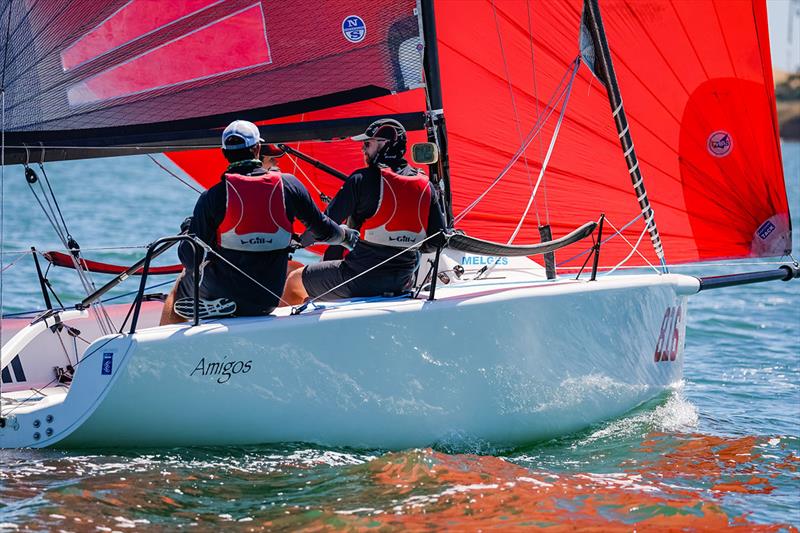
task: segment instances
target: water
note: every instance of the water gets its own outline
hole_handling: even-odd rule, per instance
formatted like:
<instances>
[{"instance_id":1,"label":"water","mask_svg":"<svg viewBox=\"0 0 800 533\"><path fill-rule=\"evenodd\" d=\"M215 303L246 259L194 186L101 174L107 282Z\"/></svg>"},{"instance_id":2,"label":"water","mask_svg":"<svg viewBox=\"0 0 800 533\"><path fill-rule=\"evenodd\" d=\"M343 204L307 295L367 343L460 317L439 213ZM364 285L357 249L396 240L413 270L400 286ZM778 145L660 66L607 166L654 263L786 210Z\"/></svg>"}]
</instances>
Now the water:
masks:
<instances>
[{"instance_id":1,"label":"water","mask_svg":"<svg viewBox=\"0 0 800 533\"><path fill-rule=\"evenodd\" d=\"M0 529L91 531L175 529L338 529L378 527L388 530L423 529L503 529L515 526L553 526L602 530L673 529L796 531L800 524L800 283L775 282L698 294L690 299L684 385L626 416L559 439L516 450L490 449L485 444L455 440L432 449L398 451L334 449L300 444L231 448L65 451L0 451ZM136 247L175 230L194 202L196 193L166 176L145 157L47 165L48 171L70 228L85 249L121 244ZM52 231L31 207L31 196L18 168L6 170L6 264L33 242L43 249L58 248ZM5 273L5 311L14 312L42 306L29 256L19 256L19 262ZM794 227L800 229L800 143L783 146ZM91 256L127 264L143 254L141 247L118 251L99 250ZM51 277L68 301L81 295L68 272L52 272ZM691 272L704 275L729 272L732 268L707 267ZM104 201L86 202L87 190Z\"/></svg>"}]
</instances>

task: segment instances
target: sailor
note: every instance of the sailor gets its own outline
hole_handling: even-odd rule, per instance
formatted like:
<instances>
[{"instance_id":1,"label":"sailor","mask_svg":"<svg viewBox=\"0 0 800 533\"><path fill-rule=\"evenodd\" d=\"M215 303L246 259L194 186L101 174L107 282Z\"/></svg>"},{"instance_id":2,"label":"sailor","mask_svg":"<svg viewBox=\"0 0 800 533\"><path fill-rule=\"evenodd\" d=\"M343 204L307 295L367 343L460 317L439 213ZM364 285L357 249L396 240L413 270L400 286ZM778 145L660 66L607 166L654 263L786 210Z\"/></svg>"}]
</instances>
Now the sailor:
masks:
<instances>
[{"instance_id":1,"label":"sailor","mask_svg":"<svg viewBox=\"0 0 800 533\"><path fill-rule=\"evenodd\" d=\"M322 261L290 272L283 298L291 305L301 304L308 297L326 299L398 294L410 288L419 259L419 246L414 246L445 228L445 218L439 207L437 192L425 174L408 164L405 157L407 138L405 127L396 120L385 118L371 123L363 134L351 138L363 143L362 150L366 167L353 171L326 210L326 214L334 221L341 222L349 218L353 227L360 227L360 239L352 251L341 260Z\"/></svg>"},{"instance_id":2,"label":"sailor","mask_svg":"<svg viewBox=\"0 0 800 533\"><path fill-rule=\"evenodd\" d=\"M270 168L264 168L261 160L263 140L256 124L236 119L222 133L222 152L230 164L218 183L200 195L186 229L206 243L211 249L202 265L200 287L200 313L202 317L225 316L248 316L269 314L277 305L285 283L293 221L296 217L307 227L315 240L335 244L353 245L359 236L356 231L335 223L319 211L304 186L291 174L282 174L274 168L274 162L266 161ZM192 274L195 261L193 245L183 241L179 248L179 256L184 266L184 271L165 303L161 324L182 322L193 317L194 303Z\"/></svg>"},{"instance_id":3,"label":"sailor","mask_svg":"<svg viewBox=\"0 0 800 533\"><path fill-rule=\"evenodd\" d=\"M286 154L274 144L262 144L261 152L262 166L269 171L274 171L281 172L277 160Z\"/></svg>"}]
</instances>

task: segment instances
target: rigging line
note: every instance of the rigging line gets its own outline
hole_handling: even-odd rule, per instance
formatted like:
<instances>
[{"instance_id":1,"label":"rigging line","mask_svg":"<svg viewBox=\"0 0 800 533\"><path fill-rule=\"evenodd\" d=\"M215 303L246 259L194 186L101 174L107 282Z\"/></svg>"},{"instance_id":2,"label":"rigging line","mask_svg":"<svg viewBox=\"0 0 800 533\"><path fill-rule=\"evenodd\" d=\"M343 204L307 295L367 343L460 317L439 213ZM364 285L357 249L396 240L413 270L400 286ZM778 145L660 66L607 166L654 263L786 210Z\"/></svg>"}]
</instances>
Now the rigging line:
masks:
<instances>
[{"instance_id":1,"label":"rigging line","mask_svg":"<svg viewBox=\"0 0 800 533\"><path fill-rule=\"evenodd\" d=\"M574 81L580 63L576 61L574 67L572 76L566 89L566 93L561 106L560 114L552 135L548 150L542 164L537 180L525 209L516 227L508 241L507 244L511 245L519 233L526 219L531 206L534 202L537 191L542 181L558 137L565 114ZM487 277L494 268L498 262L494 262L483 272Z\"/></svg>"},{"instance_id":2,"label":"rigging line","mask_svg":"<svg viewBox=\"0 0 800 533\"><path fill-rule=\"evenodd\" d=\"M537 192L539 186L542 181L550 159L563 122L569 99L577 71L580 63L576 61L573 70L572 76L568 85L566 91L561 107L560 114L554 130L548 150L543 161L537 181L525 210L516 228L508 242L510 245L518 234L522 226Z\"/></svg>"},{"instance_id":3,"label":"rigging line","mask_svg":"<svg viewBox=\"0 0 800 533\"><path fill-rule=\"evenodd\" d=\"M27 255L25 254L18 254L16 258L7 265L3 266L2 268L2 272L4 272L12 267L24 257ZM5 256L8 253L4 253Z\"/></svg>"},{"instance_id":4,"label":"rigging line","mask_svg":"<svg viewBox=\"0 0 800 533\"><path fill-rule=\"evenodd\" d=\"M631 246L636 253L652 268L658 272L659 272L657 268L651 264L649 260L640 252L638 250L638 240L636 246L632 245L624 235L620 232L618 232L619 236L630 246ZM606 217L605 219L614 230L617 231L616 228L610 220ZM647 224L645 224L645 230L649 229L648 228Z\"/></svg>"},{"instance_id":5,"label":"rigging line","mask_svg":"<svg viewBox=\"0 0 800 533\"><path fill-rule=\"evenodd\" d=\"M296 158L288 154L286 155L293 164L293 171L296 170L305 177L306 180L312 187L317 193L319 195L323 195L323 193L311 179L308 175L300 166ZM299 142L298 145L299 148Z\"/></svg>"},{"instance_id":6,"label":"rigging line","mask_svg":"<svg viewBox=\"0 0 800 533\"><path fill-rule=\"evenodd\" d=\"M199 194L202 194L202 191L193 186L192 184L185 180L161 163L151 154L146 154L157 166L176 179Z\"/></svg>"},{"instance_id":7,"label":"rigging line","mask_svg":"<svg viewBox=\"0 0 800 533\"><path fill-rule=\"evenodd\" d=\"M495 0L492 0L492 7L498 41L503 62L504 70L510 96L515 121L515 125L517 132L520 145L524 142L518 110L512 84L510 78L510 74L500 29ZM527 178L532 189L534 186L531 176L527 155L526 153L523 158ZM535 210L537 218L537 224L541 226L538 211L538 205Z\"/></svg>"},{"instance_id":8,"label":"rigging line","mask_svg":"<svg viewBox=\"0 0 800 533\"><path fill-rule=\"evenodd\" d=\"M536 65L533 42L533 26L532 22L530 0L526 0L526 6L529 40L529 44L531 60L534 95L537 118L540 114L540 104L538 96L538 90L536 70ZM545 178L543 185L546 222L546 224L550 225L550 218L547 189L547 182ZM538 139L540 160L543 158L544 152L541 138Z\"/></svg>"},{"instance_id":9,"label":"rigging line","mask_svg":"<svg viewBox=\"0 0 800 533\"><path fill-rule=\"evenodd\" d=\"M626 229L635 222L644 216L641 212L639 214L624 225L623 225L621 229L601 241L601 246L615 237L622 231ZM557 264L560 269L564 265L582 256L592 252L593 246L581 252L574 256Z\"/></svg>"},{"instance_id":10,"label":"rigging line","mask_svg":"<svg viewBox=\"0 0 800 533\"><path fill-rule=\"evenodd\" d=\"M553 108L545 116L534 124L534 128L528 138L527 143L519 148L493 181L479 196L455 217L454 222L458 222L464 218L488 194L511 169L518 159L521 153L539 133L544 126L545 121L551 116L555 108ZM559 100L563 93L563 91L559 96Z\"/></svg>"},{"instance_id":11,"label":"rigging line","mask_svg":"<svg viewBox=\"0 0 800 533\"><path fill-rule=\"evenodd\" d=\"M71 237L65 223L62 227L58 226L58 220L56 217L56 213L51 204L50 198L45 190L41 180L37 180L38 183L42 192L42 196L47 204L47 209L49 209L49 215L46 211L49 221L52 218L51 224L57 229L57 232L67 250L71 250L71 247L69 243ZM46 209L43 206L40 201L43 211ZM53 198L53 199L55 203L55 198ZM62 222L63 224L63 217Z\"/></svg>"},{"instance_id":12,"label":"rigging line","mask_svg":"<svg viewBox=\"0 0 800 533\"><path fill-rule=\"evenodd\" d=\"M65 344L64 345L63 339L61 335L61 331L56 330L56 336L57 336L63 351L67 359L69 365L72 365L72 362Z\"/></svg>"},{"instance_id":13,"label":"rigging line","mask_svg":"<svg viewBox=\"0 0 800 533\"><path fill-rule=\"evenodd\" d=\"M75 256L76 251L71 246L62 230L59 226L46 192L39 179L39 184L51 213L49 213L33 188L33 184L28 183L31 191L54 230L62 242L62 244L70 257L74 265L76 273L83 287L87 294L91 294L96 288L90 272L84 269L80 262L80 258ZM113 323L102 305L102 303L98 302L99 312L95 314L100 329L105 335L110 332L107 328L114 330ZM80 250L76 252L80 257ZM65 226L64 231L68 231ZM56 201L55 196L52 200Z\"/></svg>"},{"instance_id":14,"label":"rigging line","mask_svg":"<svg viewBox=\"0 0 800 533\"><path fill-rule=\"evenodd\" d=\"M566 85L563 90L561 87L565 82L570 71L567 69L561 79L547 105L549 111L538 119L527 136L524 144L519 148L499 174L487 188L469 205L455 218L455 222L459 221L481 201L497 184L508 172L524 151L538 134L544 126L546 122L555 110L556 103L561 100L566 92Z\"/></svg>"},{"instance_id":15,"label":"rigging line","mask_svg":"<svg viewBox=\"0 0 800 533\"><path fill-rule=\"evenodd\" d=\"M42 161L39 162L39 166L53 200L53 202L63 225L67 236L72 237L62 213L56 197L54 193L48 178L46 171L44 167L44 158L45 150L42 146Z\"/></svg>"},{"instance_id":16,"label":"rigging line","mask_svg":"<svg viewBox=\"0 0 800 533\"><path fill-rule=\"evenodd\" d=\"M608 275L613 273L615 271L625 263L637 252L641 257L641 253L638 252L638 248L643 238L647 232L647 227L645 226L638 239L635 245L633 245L630 253L621 261L607 272L603 275ZM658 269L650 265L657 273L659 273Z\"/></svg>"},{"instance_id":17,"label":"rigging line","mask_svg":"<svg viewBox=\"0 0 800 533\"><path fill-rule=\"evenodd\" d=\"M409 247L402 250L398 253L365 270L332 288L320 295L299 306L293 306L292 313L293 315L296 308L298 313L305 309L309 304L313 305L319 300L328 294L385 264L394 259L404 254L419 248L427 241L433 239L444 232L440 230L417 243Z\"/></svg>"},{"instance_id":18,"label":"rigging line","mask_svg":"<svg viewBox=\"0 0 800 533\"><path fill-rule=\"evenodd\" d=\"M1 317L3 319L24 316L35 316L47 310L45 309L36 309L19 312L6 314ZM101 301L105 303L138 294L138 290L107 298ZM147 291L167 285L173 285L176 279L170 279L170 280L146 287L145 290ZM91 344L91 342L79 336L80 339L88 344ZM66 310L62 304L61 310Z\"/></svg>"},{"instance_id":19,"label":"rigging line","mask_svg":"<svg viewBox=\"0 0 800 533\"><path fill-rule=\"evenodd\" d=\"M310 178L306 172L301 168L298 161L296 157L291 156L290 154L285 154L293 164L293 171L298 171L304 176L306 180L314 189L318 195L322 196L324 194L322 192ZM300 151L301 142L299 140L296 144L295 150ZM301 123L305 121L305 113L302 113L300 119Z\"/></svg>"}]
</instances>

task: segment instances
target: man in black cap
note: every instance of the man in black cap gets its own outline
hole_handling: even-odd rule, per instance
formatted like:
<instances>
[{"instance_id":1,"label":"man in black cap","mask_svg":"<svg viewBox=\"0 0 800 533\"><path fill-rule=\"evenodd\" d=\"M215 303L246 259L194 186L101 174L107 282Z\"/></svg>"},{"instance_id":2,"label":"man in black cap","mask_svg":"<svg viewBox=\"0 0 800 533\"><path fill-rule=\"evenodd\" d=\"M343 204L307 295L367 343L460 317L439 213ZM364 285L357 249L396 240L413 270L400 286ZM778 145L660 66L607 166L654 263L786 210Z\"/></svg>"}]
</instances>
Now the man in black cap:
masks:
<instances>
[{"instance_id":1,"label":"man in black cap","mask_svg":"<svg viewBox=\"0 0 800 533\"><path fill-rule=\"evenodd\" d=\"M333 221L340 222L350 218L354 227L361 227L360 239L351 252L342 260L322 261L291 272L288 276L284 298L289 305L298 305L309 297L327 299L397 294L410 288L419 259L419 243L446 227L444 215L439 208L438 193L424 173L408 164L404 158L407 140L405 128L398 121L386 118L373 122L362 135L354 136L353 140L363 142L362 151L366 167L352 172L325 212ZM356 278L360 274L388 259L386 263Z\"/></svg>"},{"instance_id":2,"label":"man in black cap","mask_svg":"<svg viewBox=\"0 0 800 533\"><path fill-rule=\"evenodd\" d=\"M201 267L200 296L200 317L249 316L268 314L277 306L285 283L293 220L299 218L317 240L339 245L348 240L352 245L357 239L357 232L334 222L319 211L304 186L292 174L282 174L272 163L265 169L260 158L263 140L256 124L238 119L226 128L222 136L222 151L230 164L218 183L200 195L188 225L188 232L203 240L211 249ZM194 303L192 272L196 260L191 243L181 242L179 256L185 269L165 303L160 324L177 323L193 317ZM278 154L265 154L270 158Z\"/></svg>"}]
</instances>

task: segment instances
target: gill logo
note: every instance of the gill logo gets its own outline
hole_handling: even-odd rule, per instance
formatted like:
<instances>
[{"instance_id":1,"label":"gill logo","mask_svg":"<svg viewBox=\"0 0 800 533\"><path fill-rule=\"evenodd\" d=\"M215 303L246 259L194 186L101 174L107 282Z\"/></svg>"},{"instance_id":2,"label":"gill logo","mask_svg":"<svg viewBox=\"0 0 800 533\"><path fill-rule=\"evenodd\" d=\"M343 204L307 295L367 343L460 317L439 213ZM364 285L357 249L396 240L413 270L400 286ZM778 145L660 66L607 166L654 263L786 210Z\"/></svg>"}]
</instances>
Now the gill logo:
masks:
<instances>
[{"instance_id":1,"label":"gill logo","mask_svg":"<svg viewBox=\"0 0 800 533\"><path fill-rule=\"evenodd\" d=\"M654 357L654 362L673 361L676 359L680 344L680 333L681 323L683 316L682 310L680 305L673 307L668 307L663 318L660 331L655 350Z\"/></svg>"}]
</instances>

